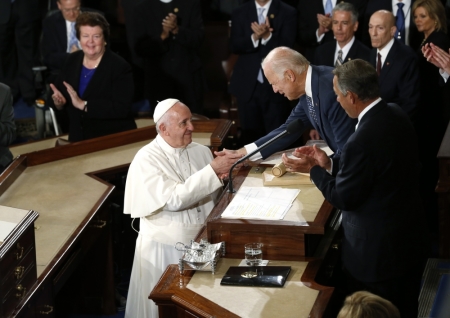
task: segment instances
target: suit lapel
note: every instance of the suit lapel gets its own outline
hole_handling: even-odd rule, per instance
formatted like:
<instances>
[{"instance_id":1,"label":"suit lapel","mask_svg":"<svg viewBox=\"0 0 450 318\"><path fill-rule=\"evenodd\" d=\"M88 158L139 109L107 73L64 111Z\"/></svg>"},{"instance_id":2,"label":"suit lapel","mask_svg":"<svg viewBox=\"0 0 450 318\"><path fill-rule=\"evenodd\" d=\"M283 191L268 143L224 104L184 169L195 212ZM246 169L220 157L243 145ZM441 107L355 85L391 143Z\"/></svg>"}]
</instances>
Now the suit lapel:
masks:
<instances>
[{"instance_id":1,"label":"suit lapel","mask_svg":"<svg viewBox=\"0 0 450 318\"><path fill-rule=\"evenodd\" d=\"M380 82L384 80L388 75L395 64L394 63L394 59L397 53L396 54L399 45L401 45L396 41L398 40L394 40L394 43L391 48L383 64L379 78Z\"/></svg>"},{"instance_id":2,"label":"suit lapel","mask_svg":"<svg viewBox=\"0 0 450 318\"><path fill-rule=\"evenodd\" d=\"M312 96L313 100L313 105L318 122L317 124L319 128L319 132L322 131L321 113L320 111L319 84L319 72L315 67L310 65L311 68L312 66L311 83ZM311 118L311 122L314 126L314 119Z\"/></svg>"},{"instance_id":3,"label":"suit lapel","mask_svg":"<svg viewBox=\"0 0 450 318\"><path fill-rule=\"evenodd\" d=\"M268 15L267 13L267 17L269 20L270 25L274 30L275 33L276 31L276 26L278 26L280 20L277 18L279 18L278 13L279 15L280 3L280 2L276 0L272 0L272 2L269 8Z\"/></svg>"},{"instance_id":4,"label":"suit lapel","mask_svg":"<svg viewBox=\"0 0 450 318\"><path fill-rule=\"evenodd\" d=\"M349 61L355 58L356 55L357 57L357 40L355 39L352 46L351 47L347 55L344 60L344 63Z\"/></svg>"},{"instance_id":5,"label":"suit lapel","mask_svg":"<svg viewBox=\"0 0 450 318\"><path fill-rule=\"evenodd\" d=\"M66 23L64 17L63 18L62 13L59 12L58 15L57 26L56 31L57 29L57 34L61 43L63 43L66 50L67 50L68 43L68 39L67 32L68 32Z\"/></svg>"}]
</instances>

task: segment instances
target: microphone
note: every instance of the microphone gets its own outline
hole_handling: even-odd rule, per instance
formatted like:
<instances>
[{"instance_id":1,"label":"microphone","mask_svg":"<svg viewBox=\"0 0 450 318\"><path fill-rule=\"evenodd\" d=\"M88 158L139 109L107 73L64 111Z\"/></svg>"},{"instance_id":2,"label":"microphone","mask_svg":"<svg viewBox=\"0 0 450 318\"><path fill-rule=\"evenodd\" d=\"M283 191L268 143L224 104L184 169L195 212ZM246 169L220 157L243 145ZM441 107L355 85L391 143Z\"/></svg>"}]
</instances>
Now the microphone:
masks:
<instances>
[{"instance_id":1,"label":"microphone","mask_svg":"<svg viewBox=\"0 0 450 318\"><path fill-rule=\"evenodd\" d=\"M301 131L303 131L304 127L304 123L300 119L296 119L288 124L286 130L280 133L271 139L266 142L256 149L238 160L231 166L229 173L229 177L228 192L233 193L236 191L233 189L232 178L232 172L235 166L241 163L249 158L258 152L259 152L277 140L284 136L288 134L295 133Z\"/></svg>"}]
</instances>

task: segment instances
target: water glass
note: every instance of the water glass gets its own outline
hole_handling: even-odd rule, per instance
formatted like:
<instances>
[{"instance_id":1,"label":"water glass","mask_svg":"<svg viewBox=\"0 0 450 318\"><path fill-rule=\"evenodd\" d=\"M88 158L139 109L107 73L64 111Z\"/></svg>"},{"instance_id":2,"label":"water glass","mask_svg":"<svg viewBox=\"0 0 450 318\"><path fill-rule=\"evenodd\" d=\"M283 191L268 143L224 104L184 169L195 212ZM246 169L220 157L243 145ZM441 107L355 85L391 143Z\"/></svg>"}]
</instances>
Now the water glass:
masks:
<instances>
[{"instance_id":1,"label":"water glass","mask_svg":"<svg viewBox=\"0 0 450 318\"><path fill-rule=\"evenodd\" d=\"M262 264L263 257L262 252L263 243L248 243L246 244L245 245L245 260L247 265L250 266L258 266Z\"/></svg>"}]
</instances>

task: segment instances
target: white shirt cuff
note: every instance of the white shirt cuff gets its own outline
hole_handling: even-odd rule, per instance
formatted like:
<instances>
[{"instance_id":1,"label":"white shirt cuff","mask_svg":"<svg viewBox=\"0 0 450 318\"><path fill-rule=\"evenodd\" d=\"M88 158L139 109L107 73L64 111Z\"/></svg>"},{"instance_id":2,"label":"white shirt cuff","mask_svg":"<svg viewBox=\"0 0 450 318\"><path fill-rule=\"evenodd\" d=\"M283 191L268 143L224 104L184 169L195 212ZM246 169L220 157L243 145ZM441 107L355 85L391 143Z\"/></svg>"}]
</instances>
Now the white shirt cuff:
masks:
<instances>
[{"instance_id":1,"label":"white shirt cuff","mask_svg":"<svg viewBox=\"0 0 450 318\"><path fill-rule=\"evenodd\" d=\"M447 72L440 68L439 71L439 72L445 83L446 83L450 75Z\"/></svg>"},{"instance_id":2,"label":"white shirt cuff","mask_svg":"<svg viewBox=\"0 0 450 318\"><path fill-rule=\"evenodd\" d=\"M246 145L243 147L246 149L247 153L248 154L252 152L258 148L258 146L254 143ZM254 161L261 159L262 159L262 156L260 152L257 153L253 155L253 156L249 158L249 160Z\"/></svg>"},{"instance_id":3,"label":"white shirt cuff","mask_svg":"<svg viewBox=\"0 0 450 318\"><path fill-rule=\"evenodd\" d=\"M320 42L323 38L325 35L325 33L323 33L320 37L318 34L318 30L317 28L316 33L317 42Z\"/></svg>"},{"instance_id":4,"label":"white shirt cuff","mask_svg":"<svg viewBox=\"0 0 450 318\"><path fill-rule=\"evenodd\" d=\"M267 39L263 39L262 37L261 42L262 45L266 45L267 42L271 39L272 35L272 33L270 33L269 37Z\"/></svg>"}]
</instances>

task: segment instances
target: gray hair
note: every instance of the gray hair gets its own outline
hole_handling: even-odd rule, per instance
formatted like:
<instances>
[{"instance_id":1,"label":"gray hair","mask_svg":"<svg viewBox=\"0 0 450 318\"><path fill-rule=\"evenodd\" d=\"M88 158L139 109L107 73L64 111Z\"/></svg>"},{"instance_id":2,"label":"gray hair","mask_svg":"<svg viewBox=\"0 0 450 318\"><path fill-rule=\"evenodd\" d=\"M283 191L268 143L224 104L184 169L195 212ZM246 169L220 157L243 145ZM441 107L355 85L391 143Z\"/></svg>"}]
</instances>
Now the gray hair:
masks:
<instances>
[{"instance_id":1,"label":"gray hair","mask_svg":"<svg viewBox=\"0 0 450 318\"><path fill-rule=\"evenodd\" d=\"M269 53L263 61L262 65L265 69L266 65L270 65L271 70L276 74L278 78L282 78L288 68L298 75L303 73L307 68L310 63L303 55L296 51L290 48L286 47L278 47L269 52Z\"/></svg>"},{"instance_id":2,"label":"gray hair","mask_svg":"<svg viewBox=\"0 0 450 318\"><path fill-rule=\"evenodd\" d=\"M170 126L170 118L172 115L171 109L170 109L155 123L156 125L156 131L159 135L160 133L159 125L163 124L167 127Z\"/></svg>"},{"instance_id":3,"label":"gray hair","mask_svg":"<svg viewBox=\"0 0 450 318\"><path fill-rule=\"evenodd\" d=\"M336 11L342 11L349 12L351 15L352 23L356 23L358 20L359 15L358 11L355 8L353 4L346 2L341 2L337 4L336 5L332 10L332 17Z\"/></svg>"},{"instance_id":4,"label":"gray hair","mask_svg":"<svg viewBox=\"0 0 450 318\"><path fill-rule=\"evenodd\" d=\"M337 77L337 87L344 96L350 91L357 95L362 102L366 102L380 97L379 88L378 76L374 67L369 62L359 59L354 59L337 67L333 70L333 74Z\"/></svg>"}]
</instances>

